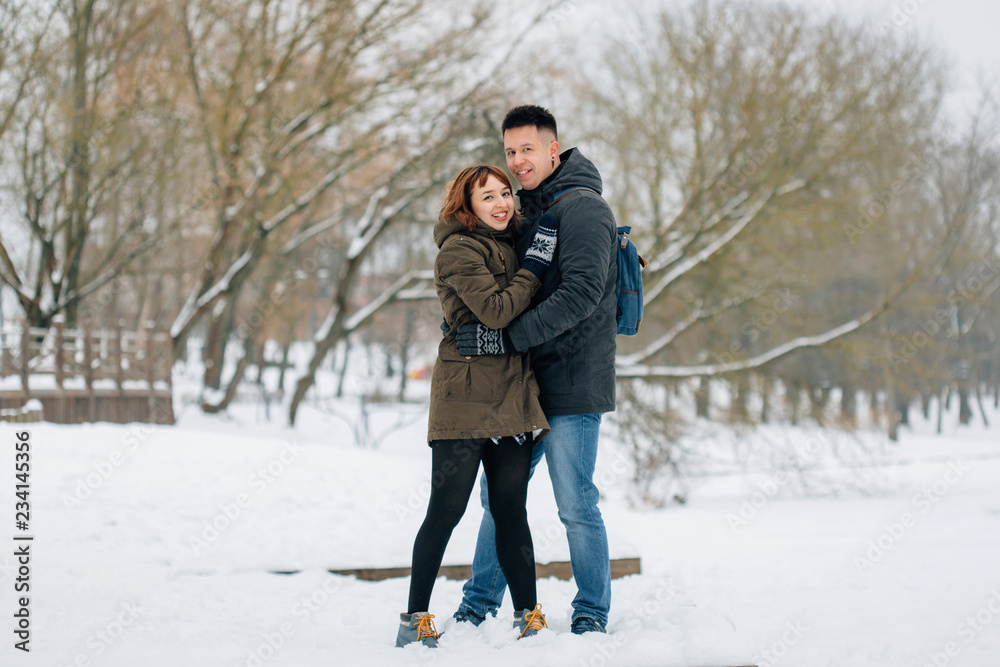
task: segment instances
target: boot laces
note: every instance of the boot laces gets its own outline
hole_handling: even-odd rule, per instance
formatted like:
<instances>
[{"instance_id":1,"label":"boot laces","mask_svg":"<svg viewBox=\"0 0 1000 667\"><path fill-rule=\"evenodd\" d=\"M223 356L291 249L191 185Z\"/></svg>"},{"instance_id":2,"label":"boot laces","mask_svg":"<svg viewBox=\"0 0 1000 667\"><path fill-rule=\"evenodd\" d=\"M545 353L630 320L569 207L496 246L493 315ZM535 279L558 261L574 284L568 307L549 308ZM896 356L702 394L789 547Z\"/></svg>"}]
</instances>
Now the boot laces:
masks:
<instances>
[{"instance_id":1,"label":"boot laces","mask_svg":"<svg viewBox=\"0 0 1000 667\"><path fill-rule=\"evenodd\" d=\"M535 608L525 614L523 618L527 623L520 636L523 637L528 630L539 631L544 627L547 628L547 623L544 616L541 611L541 604L536 604Z\"/></svg>"},{"instance_id":2,"label":"boot laces","mask_svg":"<svg viewBox=\"0 0 1000 667\"><path fill-rule=\"evenodd\" d=\"M424 638L438 638L439 636L433 622L434 615L428 614L419 618L417 626L417 639L418 641Z\"/></svg>"}]
</instances>

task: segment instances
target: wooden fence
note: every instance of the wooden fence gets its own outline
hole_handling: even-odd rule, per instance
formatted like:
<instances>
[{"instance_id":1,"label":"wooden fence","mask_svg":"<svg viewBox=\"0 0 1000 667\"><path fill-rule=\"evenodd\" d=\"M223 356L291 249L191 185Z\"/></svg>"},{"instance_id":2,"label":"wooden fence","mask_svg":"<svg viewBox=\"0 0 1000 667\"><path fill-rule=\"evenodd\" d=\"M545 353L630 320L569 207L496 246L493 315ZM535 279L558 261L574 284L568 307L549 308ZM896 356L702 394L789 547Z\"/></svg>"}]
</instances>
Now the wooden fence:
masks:
<instances>
[{"instance_id":1,"label":"wooden fence","mask_svg":"<svg viewBox=\"0 0 1000 667\"><path fill-rule=\"evenodd\" d=\"M148 326L137 332L125 331L121 325L109 331L66 330L62 321L57 320L49 330L25 326L0 329L0 415L18 413L31 398L42 403L42 420L64 424L103 421L116 423L145 422L172 424L174 420L172 405L172 343L167 333Z\"/></svg>"}]
</instances>

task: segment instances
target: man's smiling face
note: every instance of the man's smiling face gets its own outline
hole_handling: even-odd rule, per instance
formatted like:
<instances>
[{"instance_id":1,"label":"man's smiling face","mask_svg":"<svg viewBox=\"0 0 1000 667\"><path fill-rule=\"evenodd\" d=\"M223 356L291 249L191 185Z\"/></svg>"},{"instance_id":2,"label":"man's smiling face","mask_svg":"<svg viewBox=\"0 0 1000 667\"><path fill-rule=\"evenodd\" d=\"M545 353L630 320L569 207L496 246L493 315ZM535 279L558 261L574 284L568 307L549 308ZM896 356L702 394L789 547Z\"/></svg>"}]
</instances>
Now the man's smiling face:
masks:
<instances>
[{"instance_id":1,"label":"man's smiling face","mask_svg":"<svg viewBox=\"0 0 1000 667\"><path fill-rule=\"evenodd\" d=\"M513 176L525 190L534 190L558 167L558 143L550 131L540 130L533 125L508 129L504 134L504 144L507 166Z\"/></svg>"}]
</instances>

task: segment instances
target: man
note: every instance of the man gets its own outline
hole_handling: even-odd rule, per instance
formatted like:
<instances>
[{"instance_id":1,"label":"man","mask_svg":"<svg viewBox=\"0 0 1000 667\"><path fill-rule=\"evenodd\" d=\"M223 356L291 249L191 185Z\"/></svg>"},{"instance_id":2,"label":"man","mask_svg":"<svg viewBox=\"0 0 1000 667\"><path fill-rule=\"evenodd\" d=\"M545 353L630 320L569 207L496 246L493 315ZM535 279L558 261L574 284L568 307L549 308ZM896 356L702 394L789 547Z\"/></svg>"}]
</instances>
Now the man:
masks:
<instances>
[{"instance_id":1,"label":"man","mask_svg":"<svg viewBox=\"0 0 1000 667\"><path fill-rule=\"evenodd\" d=\"M550 111L530 104L509 110L502 125L507 167L523 188L517 193L526 222L516 250L522 259L542 214L549 213L559 218L559 240L552 264L532 302L532 308L502 330L492 330L481 324L469 324L459 329L461 354L481 354L510 346L519 351L531 350L531 362L540 387L540 401L551 428L549 435L533 449L532 469L545 454L560 519L566 528L572 567L579 594L573 599L572 632L605 632L610 606L610 569L607 536L598 504L599 492L593 481L602 413L615 409L617 238L615 218L602 196L602 179L593 164L573 148L560 155L556 122ZM483 478L481 499L485 509L473 564L473 576L463 587L463 600L454 618L479 624L488 613L495 615L502 601L506 583L496 558L493 525Z\"/></svg>"}]
</instances>

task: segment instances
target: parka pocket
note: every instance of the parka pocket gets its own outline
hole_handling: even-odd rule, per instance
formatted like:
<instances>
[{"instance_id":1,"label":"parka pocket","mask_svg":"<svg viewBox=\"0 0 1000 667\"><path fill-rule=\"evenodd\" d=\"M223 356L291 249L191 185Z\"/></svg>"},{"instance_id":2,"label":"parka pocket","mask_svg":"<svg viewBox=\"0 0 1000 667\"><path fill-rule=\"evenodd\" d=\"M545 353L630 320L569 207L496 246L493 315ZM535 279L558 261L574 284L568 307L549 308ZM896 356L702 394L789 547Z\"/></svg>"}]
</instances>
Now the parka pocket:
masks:
<instances>
[{"instance_id":1,"label":"parka pocket","mask_svg":"<svg viewBox=\"0 0 1000 667\"><path fill-rule=\"evenodd\" d=\"M433 393L442 401L461 401L481 403L497 402L501 396L499 370L490 357L464 357L457 355L453 357L440 356L433 371L440 376L432 379Z\"/></svg>"}]
</instances>

